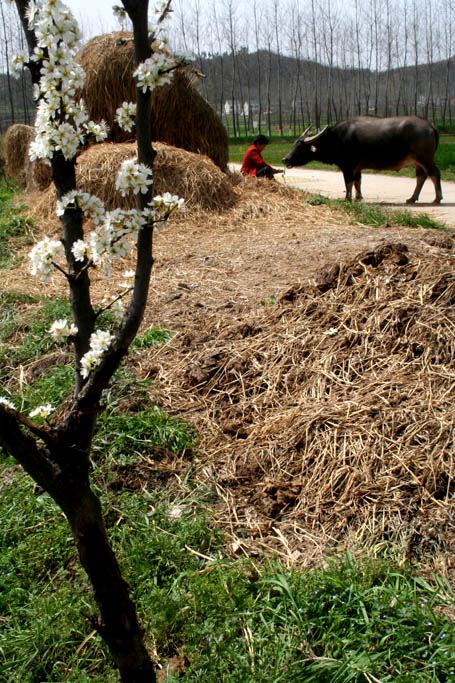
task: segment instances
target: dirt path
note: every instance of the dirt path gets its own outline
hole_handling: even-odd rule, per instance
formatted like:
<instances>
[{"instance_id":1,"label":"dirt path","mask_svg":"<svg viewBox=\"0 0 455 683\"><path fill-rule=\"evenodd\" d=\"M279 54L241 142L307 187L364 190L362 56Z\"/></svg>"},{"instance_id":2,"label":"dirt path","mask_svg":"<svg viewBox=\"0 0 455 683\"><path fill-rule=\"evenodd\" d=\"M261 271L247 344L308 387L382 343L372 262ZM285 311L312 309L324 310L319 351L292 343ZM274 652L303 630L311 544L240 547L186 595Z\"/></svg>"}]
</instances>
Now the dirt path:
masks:
<instances>
[{"instance_id":1,"label":"dirt path","mask_svg":"<svg viewBox=\"0 0 455 683\"><path fill-rule=\"evenodd\" d=\"M407 177L365 173L362 177L362 192L365 202L372 203L377 203L392 209L407 209L412 211L425 213L450 227L455 228L455 182L442 181L443 202L439 206L431 204L434 198L434 188L431 181L427 180L422 190L420 200L416 205L406 205L406 199L412 195L415 185L415 179ZM308 192L318 194L332 198L343 199L345 191L343 177L340 171L328 170L318 170L299 168L293 168L286 171L284 176L277 174L276 178L281 182L301 188ZM232 164L233 169L239 167Z\"/></svg>"}]
</instances>

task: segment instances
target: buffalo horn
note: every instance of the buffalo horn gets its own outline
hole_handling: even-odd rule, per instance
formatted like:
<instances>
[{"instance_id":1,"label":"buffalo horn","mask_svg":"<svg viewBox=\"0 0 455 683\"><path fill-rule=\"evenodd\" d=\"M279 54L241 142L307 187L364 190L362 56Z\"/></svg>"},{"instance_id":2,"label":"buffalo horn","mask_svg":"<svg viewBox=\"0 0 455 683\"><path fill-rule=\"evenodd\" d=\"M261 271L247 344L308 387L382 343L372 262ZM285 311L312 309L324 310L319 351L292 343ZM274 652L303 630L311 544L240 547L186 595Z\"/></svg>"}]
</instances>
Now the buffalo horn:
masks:
<instances>
[{"instance_id":1,"label":"buffalo horn","mask_svg":"<svg viewBox=\"0 0 455 683\"><path fill-rule=\"evenodd\" d=\"M311 137L305 138L305 143L312 143L316 141L326 130L328 127L328 125L326 125L323 129Z\"/></svg>"}]
</instances>

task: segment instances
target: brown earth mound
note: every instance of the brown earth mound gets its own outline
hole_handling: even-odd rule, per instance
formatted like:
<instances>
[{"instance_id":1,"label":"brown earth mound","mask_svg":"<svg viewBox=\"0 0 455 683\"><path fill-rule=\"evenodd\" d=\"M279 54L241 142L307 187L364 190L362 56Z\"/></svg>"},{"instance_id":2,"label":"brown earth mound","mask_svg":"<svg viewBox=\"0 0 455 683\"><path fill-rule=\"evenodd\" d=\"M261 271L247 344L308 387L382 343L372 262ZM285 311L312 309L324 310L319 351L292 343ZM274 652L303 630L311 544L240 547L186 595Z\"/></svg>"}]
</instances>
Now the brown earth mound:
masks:
<instances>
[{"instance_id":1,"label":"brown earth mound","mask_svg":"<svg viewBox=\"0 0 455 683\"><path fill-rule=\"evenodd\" d=\"M347 264L329 264L312 285L299 285L287 290L276 304L243 316L224 315L195 319L193 330L177 336L169 346L143 355L139 364L142 375L154 377L158 385L154 398L177 415L186 416L201 432L202 478L213 482L221 496L217 519L231 530L234 548L248 553L256 546L280 549L292 562L330 547L359 543L381 544L393 540L402 542L405 554L452 547L455 541L454 504L455 487L453 381L455 370L455 266L453 258L409 253L406 245L397 243L364 252Z\"/></svg>"}]
</instances>

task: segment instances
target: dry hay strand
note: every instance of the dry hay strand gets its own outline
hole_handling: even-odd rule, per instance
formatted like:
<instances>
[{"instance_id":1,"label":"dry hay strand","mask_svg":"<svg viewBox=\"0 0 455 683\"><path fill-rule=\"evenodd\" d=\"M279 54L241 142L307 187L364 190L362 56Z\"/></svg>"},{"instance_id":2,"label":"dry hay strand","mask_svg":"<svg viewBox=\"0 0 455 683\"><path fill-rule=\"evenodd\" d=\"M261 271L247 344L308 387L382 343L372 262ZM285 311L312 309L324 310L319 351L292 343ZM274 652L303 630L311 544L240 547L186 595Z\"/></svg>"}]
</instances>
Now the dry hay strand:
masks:
<instances>
[{"instance_id":1,"label":"dry hay strand","mask_svg":"<svg viewBox=\"0 0 455 683\"><path fill-rule=\"evenodd\" d=\"M5 170L7 178L16 178L23 188L27 186L27 171L29 163L28 154L29 143L34 139L34 127L23 124L13 124L6 130L4 141L4 150L6 166Z\"/></svg>"},{"instance_id":2,"label":"dry hay strand","mask_svg":"<svg viewBox=\"0 0 455 683\"><path fill-rule=\"evenodd\" d=\"M452 257L410 256L404 245L390 245L361 255L345 266L332 269L332 279L323 278L315 286L297 287L287 292L276 306L260 310L244 320L213 319L192 335L181 335L163 349L153 350L142 366L143 375L152 374L161 386L155 395L168 409L190 419L201 432L201 450L208 459L202 475L215 483L222 499L217 517L245 547L249 544L278 548L296 560L304 545L335 544L354 538L359 542L379 543L404 537L407 555L449 546L455 542L454 376L455 372L455 264Z\"/></svg>"},{"instance_id":3,"label":"dry hay strand","mask_svg":"<svg viewBox=\"0 0 455 683\"><path fill-rule=\"evenodd\" d=\"M153 139L210 157L224 172L227 168L228 156L228 138L225 129L216 113L192 85L193 77L188 69L180 68L175 71L172 84L163 86L154 91L151 98L152 130ZM135 68L134 43L130 32L114 32L109 34L96 37L86 43L76 57L86 73L85 85L80 94L85 100L90 118L96 121L105 120L111 129L111 141L122 142L132 138L132 134L122 130L115 122L116 109L125 101L135 101L136 93L136 85L132 74Z\"/></svg>"},{"instance_id":4,"label":"dry hay strand","mask_svg":"<svg viewBox=\"0 0 455 683\"><path fill-rule=\"evenodd\" d=\"M237 194L228 176L220 171L209 158L158 142L153 144L157 154L153 165L154 194L170 192L184 198L186 203L188 213L204 211L221 211L234 204L237 199ZM77 186L81 190L97 196L103 201L107 210L118 208L136 208L136 196L132 193L122 198L115 187L116 174L123 161L137 156L137 148L135 143L104 143L91 146L78 157L76 171ZM33 215L43 218L49 218L55 215L56 199L55 188L51 187L39 197L32 207Z\"/></svg>"}]
</instances>

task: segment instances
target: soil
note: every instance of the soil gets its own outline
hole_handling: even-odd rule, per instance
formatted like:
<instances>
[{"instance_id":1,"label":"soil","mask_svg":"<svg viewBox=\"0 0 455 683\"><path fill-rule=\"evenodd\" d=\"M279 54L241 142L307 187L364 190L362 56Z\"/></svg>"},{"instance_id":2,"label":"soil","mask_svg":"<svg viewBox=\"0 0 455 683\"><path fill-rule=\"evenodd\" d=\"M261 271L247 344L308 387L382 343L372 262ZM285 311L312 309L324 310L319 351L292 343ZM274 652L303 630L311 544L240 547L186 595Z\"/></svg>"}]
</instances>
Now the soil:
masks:
<instances>
[{"instance_id":1,"label":"soil","mask_svg":"<svg viewBox=\"0 0 455 683\"><path fill-rule=\"evenodd\" d=\"M359 252L391 242L405 242L412 251L439 254L440 247L452 243L444 231L389 226L373 227L351 223L351 219L341 213L322 206L309 207L306 213L288 211L286 206L279 217L264 209L264 217L241 215L242 221L227 215L225 223L207 221L187 226L170 226L156 238L154 250L156 261L151 296L154 303L148 314L146 323L167 324L182 329L181 325L192 327L199 314L203 318L228 310L242 311L263 305L277 298L291 286L311 283L321 267L327 263L348 261ZM455 233L455 183L443 183L443 192L449 201L437 206L423 202L410 207L403 202L394 201L395 195L410 196L414 185L413 179L371 175L364 179L364 196L373 195L372 188L377 192L370 201L376 204L378 195L392 197L386 206L425 212L442 221ZM291 169L285 177L284 184L306 189L305 191L339 197L344 182L340 173ZM432 191L432 184L427 183L422 193Z\"/></svg>"}]
</instances>

